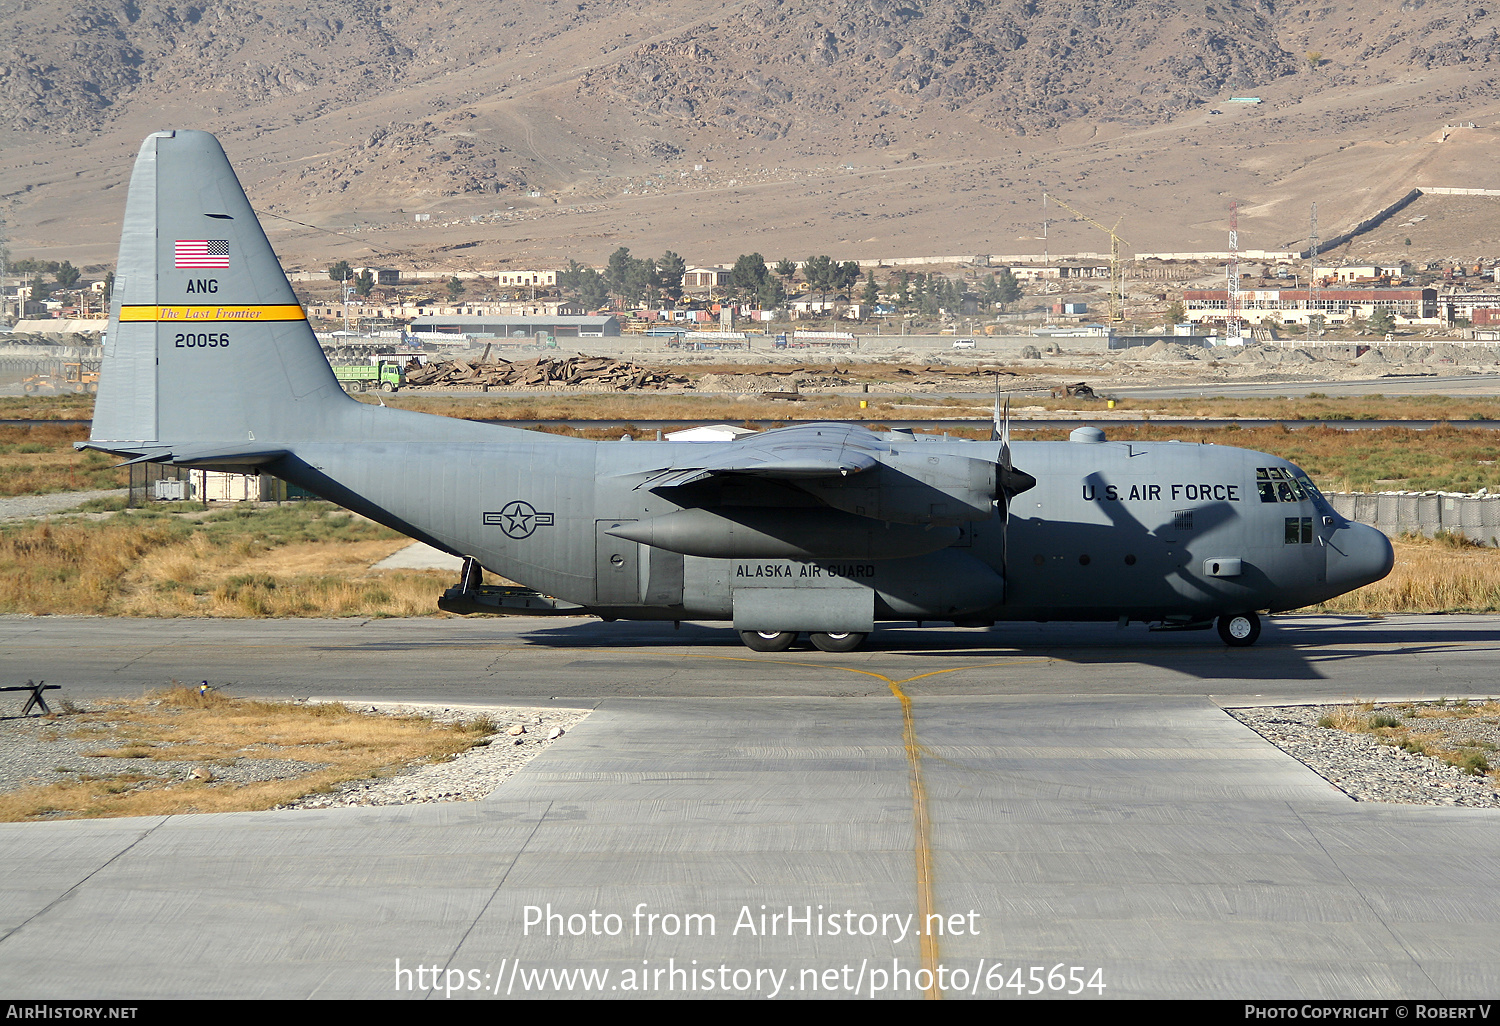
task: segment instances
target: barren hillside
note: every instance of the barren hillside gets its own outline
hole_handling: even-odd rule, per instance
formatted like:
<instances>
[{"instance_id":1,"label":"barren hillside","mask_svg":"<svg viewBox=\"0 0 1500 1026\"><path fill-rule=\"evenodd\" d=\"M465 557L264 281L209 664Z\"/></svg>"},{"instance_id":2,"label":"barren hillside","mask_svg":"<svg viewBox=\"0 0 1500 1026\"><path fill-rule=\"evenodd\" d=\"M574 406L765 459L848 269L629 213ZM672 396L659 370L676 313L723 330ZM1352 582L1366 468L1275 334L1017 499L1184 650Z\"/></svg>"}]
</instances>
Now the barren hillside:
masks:
<instances>
[{"instance_id":1,"label":"barren hillside","mask_svg":"<svg viewBox=\"0 0 1500 1026\"><path fill-rule=\"evenodd\" d=\"M129 162L142 134L163 126L199 127L219 133L260 209L286 217L272 236L290 264L340 257L476 263L600 260L619 244L644 254L674 248L692 260L723 260L753 248L775 257L833 250L842 258L948 253L1040 253L1043 189L1112 222L1135 250L1222 248L1230 200L1241 201L1241 245L1267 249L1301 241L1315 200L1325 237L1419 184L1500 188L1493 157L1499 111L1500 7L1422 0L1323 3L1060 0L741 0L607 0L496 6L465 0L413 4L170 3L7 0L0 16L10 28L0 52L0 202L14 253L91 263L110 259ZM1440 242L1460 255L1492 245L1487 204ZM1108 248L1097 229L1067 221L1050 226L1051 252ZM1469 121L1479 128L1444 134L1443 124ZM1263 98L1259 106L1227 102L1244 94Z\"/></svg>"}]
</instances>

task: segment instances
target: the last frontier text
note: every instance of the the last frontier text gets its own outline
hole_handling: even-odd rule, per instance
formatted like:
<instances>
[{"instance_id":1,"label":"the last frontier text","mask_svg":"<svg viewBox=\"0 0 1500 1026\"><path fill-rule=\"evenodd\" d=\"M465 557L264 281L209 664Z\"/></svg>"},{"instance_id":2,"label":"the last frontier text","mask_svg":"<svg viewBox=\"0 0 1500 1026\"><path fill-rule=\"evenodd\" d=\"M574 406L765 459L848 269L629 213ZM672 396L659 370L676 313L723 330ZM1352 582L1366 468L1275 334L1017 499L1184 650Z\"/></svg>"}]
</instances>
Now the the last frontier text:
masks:
<instances>
[{"instance_id":1,"label":"the last frontier text","mask_svg":"<svg viewBox=\"0 0 1500 1026\"><path fill-rule=\"evenodd\" d=\"M761 905L757 910L748 905L742 906L728 930L731 936L758 937L836 937L840 936L885 937L898 942L910 936L980 936L980 913L971 909L967 913L931 914L920 920L915 913L865 912L849 909L830 911L822 905L786 906L784 910ZM523 908L523 936L717 936L720 928L719 917L712 913L659 912L642 903L624 915L592 909L586 912L555 911L550 903L543 906L528 905Z\"/></svg>"}]
</instances>

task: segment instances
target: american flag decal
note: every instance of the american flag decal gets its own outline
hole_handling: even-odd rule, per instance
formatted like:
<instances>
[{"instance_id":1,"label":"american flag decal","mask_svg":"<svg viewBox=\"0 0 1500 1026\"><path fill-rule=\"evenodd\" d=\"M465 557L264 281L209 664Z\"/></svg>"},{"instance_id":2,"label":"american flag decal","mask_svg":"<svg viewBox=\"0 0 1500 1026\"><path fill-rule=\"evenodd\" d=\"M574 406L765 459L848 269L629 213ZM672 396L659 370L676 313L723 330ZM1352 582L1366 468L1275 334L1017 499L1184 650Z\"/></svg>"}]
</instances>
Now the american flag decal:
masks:
<instances>
[{"instance_id":1,"label":"american flag decal","mask_svg":"<svg viewBox=\"0 0 1500 1026\"><path fill-rule=\"evenodd\" d=\"M230 267L229 240L178 240L175 244L175 267L181 269L226 269Z\"/></svg>"}]
</instances>

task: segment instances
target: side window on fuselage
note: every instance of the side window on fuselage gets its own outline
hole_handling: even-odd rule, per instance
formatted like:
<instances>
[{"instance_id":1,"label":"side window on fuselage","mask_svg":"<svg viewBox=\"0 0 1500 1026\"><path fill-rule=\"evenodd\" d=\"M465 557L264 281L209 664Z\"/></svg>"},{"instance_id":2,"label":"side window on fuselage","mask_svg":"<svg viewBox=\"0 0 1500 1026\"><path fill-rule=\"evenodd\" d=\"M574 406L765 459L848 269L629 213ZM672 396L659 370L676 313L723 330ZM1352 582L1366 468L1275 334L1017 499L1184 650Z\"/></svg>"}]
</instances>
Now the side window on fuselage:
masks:
<instances>
[{"instance_id":1,"label":"side window on fuselage","mask_svg":"<svg viewBox=\"0 0 1500 1026\"><path fill-rule=\"evenodd\" d=\"M1313 526L1311 517L1290 517L1285 519L1284 544L1311 544L1313 540Z\"/></svg>"}]
</instances>

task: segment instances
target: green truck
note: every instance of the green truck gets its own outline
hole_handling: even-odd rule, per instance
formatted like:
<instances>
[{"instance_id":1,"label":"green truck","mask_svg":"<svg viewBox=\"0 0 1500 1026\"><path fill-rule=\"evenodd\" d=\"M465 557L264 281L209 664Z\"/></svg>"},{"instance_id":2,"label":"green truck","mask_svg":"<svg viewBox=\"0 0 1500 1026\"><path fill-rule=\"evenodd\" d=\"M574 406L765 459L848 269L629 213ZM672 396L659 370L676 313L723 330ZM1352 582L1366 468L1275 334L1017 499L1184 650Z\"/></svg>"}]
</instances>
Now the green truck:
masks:
<instances>
[{"instance_id":1,"label":"green truck","mask_svg":"<svg viewBox=\"0 0 1500 1026\"><path fill-rule=\"evenodd\" d=\"M392 393L404 385L404 372L401 357L379 358L367 363L336 365L332 368L345 392L362 392L374 389Z\"/></svg>"}]
</instances>

